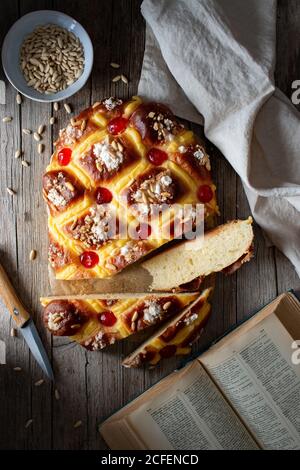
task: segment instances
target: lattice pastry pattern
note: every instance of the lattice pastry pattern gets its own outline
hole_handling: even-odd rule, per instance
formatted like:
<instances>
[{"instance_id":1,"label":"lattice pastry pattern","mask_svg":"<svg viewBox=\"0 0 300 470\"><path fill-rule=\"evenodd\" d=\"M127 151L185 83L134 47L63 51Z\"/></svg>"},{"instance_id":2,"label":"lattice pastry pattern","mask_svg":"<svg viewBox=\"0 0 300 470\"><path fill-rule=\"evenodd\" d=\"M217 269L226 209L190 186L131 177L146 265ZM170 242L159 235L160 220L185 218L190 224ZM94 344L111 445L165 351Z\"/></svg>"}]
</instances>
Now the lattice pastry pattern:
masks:
<instances>
[{"instance_id":1,"label":"lattice pastry pattern","mask_svg":"<svg viewBox=\"0 0 300 470\"><path fill-rule=\"evenodd\" d=\"M74 298L70 299L54 298L42 298L41 302L44 307L43 316L45 325L54 336L69 336L71 340L76 341L84 347L94 351L99 350L133 334L154 325L157 325L166 319L173 317L198 297L199 293L189 293L185 294L147 295L138 297L105 299L97 298Z\"/></svg>"},{"instance_id":2,"label":"lattice pastry pattern","mask_svg":"<svg viewBox=\"0 0 300 470\"><path fill-rule=\"evenodd\" d=\"M49 261L55 273L56 278L65 280L109 277L161 246L176 236L178 225L176 208L189 204L191 208L189 218L194 221L197 204L202 203L207 226L211 225L214 217L218 212L215 196L215 187L211 179L209 158L202 143L191 131L184 128L167 107L156 103L143 103L137 96L125 103L111 97L85 110L61 131L50 163L43 177L43 193L49 209ZM128 232L125 236L124 227Z\"/></svg>"}]
</instances>

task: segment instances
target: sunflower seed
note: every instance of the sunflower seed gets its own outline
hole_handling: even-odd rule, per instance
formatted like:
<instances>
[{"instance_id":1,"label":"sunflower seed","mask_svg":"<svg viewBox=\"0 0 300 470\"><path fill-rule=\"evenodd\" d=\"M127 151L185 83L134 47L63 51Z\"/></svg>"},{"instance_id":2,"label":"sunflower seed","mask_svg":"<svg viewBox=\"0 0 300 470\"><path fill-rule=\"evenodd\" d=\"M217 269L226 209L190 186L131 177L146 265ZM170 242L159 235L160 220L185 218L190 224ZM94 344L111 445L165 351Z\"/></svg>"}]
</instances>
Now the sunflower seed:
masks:
<instances>
[{"instance_id":1,"label":"sunflower seed","mask_svg":"<svg viewBox=\"0 0 300 470\"><path fill-rule=\"evenodd\" d=\"M16 195L16 191L11 188L7 187L6 189L8 193L12 196Z\"/></svg>"},{"instance_id":2,"label":"sunflower seed","mask_svg":"<svg viewBox=\"0 0 300 470\"><path fill-rule=\"evenodd\" d=\"M119 75L115 76L112 80L112 82L117 82L122 78L120 77L122 76Z\"/></svg>"},{"instance_id":3,"label":"sunflower seed","mask_svg":"<svg viewBox=\"0 0 300 470\"><path fill-rule=\"evenodd\" d=\"M19 106L22 102L22 98L20 94L18 93L16 96L16 101Z\"/></svg>"},{"instance_id":4,"label":"sunflower seed","mask_svg":"<svg viewBox=\"0 0 300 470\"><path fill-rule=\"evenodd\" d=\"M54 107L54 111L58 111L59 107L59 106L58 102L54 102L53 109Z\"/></svg>"},{"instance_id":5,"label":"sunflower seed","mask_svg":"<svg viewBox=\"0 0 300 470\"><path fill-rule=\"evenodd\" d=\"M33 384L36 386L37 387L43 384L44 383L44 379L41 379L37 381Z\"/></svg>"},{"instance_id":6,"label":"sunflower seed","mask_svg":"<svg viewBox=\"0 0 300 470\"><path fill-rule=\"evenodd\" d=\"M51 116L49 122L51 126L52 125L55 123L55 119L52 115L52 118Z\"/></svg>"},{"instance_id":7,"label":"sunflower seed","mask_svg":"<svg viewBox=\"0 0 300 470\"><path fill-rule=\"evenodd\" d=\"M22 368L20 367L14 367L13 370L17 372L23 371L22 370Z\"/></svg>"},{"instance_id":8,"label":"sunflower seed","mask_svg":"<svg viewBox=\"0 0 300 470\"><path fill-rule=\"evenodd\" d=\"M171 305L172 303L170 301L166 302L163 306L163 310L167 310Z\"/></svg>"},{"instance_id":9,"label":"sunflower seed","mask_svg":"<svg viewBox=\"0 0 300 470\"><path fill-rule=\"evenodd\" d=\"M26 422L25 427L25 428L29 428L32 424L33 423L33 419L30 419Z\"/></svg>"},{"instance_id":10,"label":"sunflower seed","mask_svg":"<svg viewBox=\"0 0 300 470\"><path fill-rule=\"evenodd\" d=\"M16 329L15 328L11 328L10 335L12 337L16 337L17 333Z\"/></svg>"},{"instance_id":11,"label":"sunflower seed","mask_svg":"<svg viewBox=\"0 0 300 470\"><path fill-rule=\"evenodd\" d=\"M128 80L126 76L122 74L121 77L122 82L126 84L128 84Z\"/></svg>"},{"instance_id":12,"label":"sunflower seed","mask_svg":"<svg viewBox=\"0 0 300 470\"><path fill-rule=\"evenodd\" d=\"M41 143L39 143L38 146L38 153L41 154L43 153L44 149L44 145Z\"/></svg>"},{"instance_id":13,"label":"sunflower seed","mask_svg":"<svg viewBox=\"0 0 300 470\"><path fill-rule=\"evenodd\" d=\"M32 261L36 259L37 254L36 250L32 249L30 252L29 258L31 262Z\"/></svg>"},{"instance_id":14,"label":"sunflower seed","mask_svg":"<svg viewBox=\"0 0 300 470\"><path fill-rule=\"evenodd\" d=\"M12 121L12 117L10 116L7 116L3 117L2 121L5 123L11 122Z\"/></svg>"},{"instance_id":15,"label":"sunflower seed","mask_svg":"<svg viewBox=\"0 0 300 470\"><path fill-rule=\"evenodd\" d=\"M38 130L38 134L41 136L43 133L45 129L45 125L44 124L40 124L42 125L39 125Z\"/></svg>"},{"instance_id":16,"label":"sunflower seed","mask_svg":"<svg viewBox=\"0 0 300 470\"><path fill-rule=\"evenodd\" d=\"M82 427L82 422L83 421L79 420L78 421L74 423L73 427L76 428L80 427L81 425Z\"/></svg>"},{"instance_id":17,"label":"sunflower seed","mask_svg":"<svg viewBox=\"0 0 300 470\"><path fill-rule=\"evenodd\" d=\"M20 149L17 149L15 152L14 156L16 159L20 157L22 152L21 151Z\"/></svg>"},{"instance_id":18,"label":"sunflower seed","mask_svg":"<svg viewBox=\"0 0 300 470\"><path fill-rule=\"evenodd\" d=\"M41 139L41 137L39 133L38 132L34 132L33 136L36 141L40 141Z\"/></svg>"},{"instance_id":19,"label":"sunflower seed","mask_svg":"<svg viewBox=\"0 0 300 470\"><path fill-rule=\"evenodd\" d=\"M22 133L26 135L30 135L32 132L30 129L24 128L22 129Z\"/></svg>"},{"instance_id":20,"label":"sunflower seed","mask_svg":"<svg viewBox=\"0 0 300 470\"><path fill-rule=\"evenodd\" d=\"M64 106L65 109L68 114L70 114L72 112L71 108L69 104L65 103Z\"/></svg>"},{"instance_id":21,"label":"sunflower seed","mask_svg":"<svg viewBox=\"0 0 300 470\"><path fill-rule=\"evenodd\" d=\"M111 61L110 66L113 68L118 69L120 66L118 63L112 62Z\"/></svg>"},{"instance_id":22,"label":"sunflower seed","mask_svg":"<svg viewBox=\"0 0 300 470\"><path fill-rule=\"evenodd\" d=\"M58 390L56 388L54 392L55 398L57 400L61 399L60 398L60 394Z\"/></svg>"},{"instance_id":23,"label":"sunflower seed","mask_svg":"<svg viewBox=\"0 0 300 470\"><path fill-rule=\"evenodd\" d=\"M30 165L30 163L24 160L21 161L22 166L27 167L31 166Z\"/></svg>"}]
</instances>

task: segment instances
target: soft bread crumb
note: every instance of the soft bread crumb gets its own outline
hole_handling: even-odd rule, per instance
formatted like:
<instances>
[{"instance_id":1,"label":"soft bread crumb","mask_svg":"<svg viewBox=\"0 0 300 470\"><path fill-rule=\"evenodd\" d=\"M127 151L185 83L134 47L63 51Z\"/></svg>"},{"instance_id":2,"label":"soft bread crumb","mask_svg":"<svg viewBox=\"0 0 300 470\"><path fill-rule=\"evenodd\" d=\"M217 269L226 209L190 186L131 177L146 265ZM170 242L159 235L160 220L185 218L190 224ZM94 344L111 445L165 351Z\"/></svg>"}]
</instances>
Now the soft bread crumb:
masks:
<instances>
[{"instance_id":1,"label":"soft bread crumb","mask_svg":"<svg viewBox=\"0 0 300 470\"><path fill-rule=\"evenodd\" d=\"M187 283L199 276L206 276L212 273L221 271L235 262L249 251L252 244L253 239L252 218L250 217L246 220L236 220L220 226L206 233L201 244L197 244L192 250L187 248L190 242L184 242L142 263L142 267L146 269L152 277L153 281L151 287L154 290L168 290L176 286Z\"/></svg>"}]
</instances>

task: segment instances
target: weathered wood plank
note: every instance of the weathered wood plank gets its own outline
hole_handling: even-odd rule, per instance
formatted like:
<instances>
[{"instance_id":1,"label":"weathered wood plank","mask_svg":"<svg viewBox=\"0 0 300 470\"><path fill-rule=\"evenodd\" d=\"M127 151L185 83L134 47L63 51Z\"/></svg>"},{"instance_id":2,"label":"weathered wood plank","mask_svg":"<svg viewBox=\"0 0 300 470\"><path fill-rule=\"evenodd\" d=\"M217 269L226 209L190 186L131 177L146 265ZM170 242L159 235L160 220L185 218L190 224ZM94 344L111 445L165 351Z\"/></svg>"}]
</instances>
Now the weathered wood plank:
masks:
<instances>
[{"instance_id":1,"label":"weathered wood plank","mask_svg":"<svg viewBox=\"0 0 300 470\"><path fill-rule=\"evenodd\" d=\"M22 207L22 183L19 170L20 162L14 160L14 151L21 146L19 125L20 115L20 110L15 100L15 92L12 87L6 85L6 105L0 105L0 137L1 191L1 242L0 246L1 254L1 261L12 280L16 289L21 289L21 261L19 257L19 247L20 239L17 235L18 225L17 219ZM31 390L30 367L30 357L28 349L20 335L16 338L11 338L9 334L10 328L13 324L6 310L1 303L0 328L0 337L6 341L8 366L2 366L0 372L1 376L0 397L2 405L0 411L0 448L29 448L31 431L24 432L24 426L27 419L31 417ZM2 40L10 26L18 17L18 1L7 2L5 15L1 15L1 22L0 35ZM6 191L6 186L11 187L17 191L17 195L11 198ZM13 122L6 124L2 124L2 118L6 115L13 116ZM16 372L12 370L16 366L21 366L22 372ZM5 77L1 68L1 78Z\"/></svg>"}]
</instances>

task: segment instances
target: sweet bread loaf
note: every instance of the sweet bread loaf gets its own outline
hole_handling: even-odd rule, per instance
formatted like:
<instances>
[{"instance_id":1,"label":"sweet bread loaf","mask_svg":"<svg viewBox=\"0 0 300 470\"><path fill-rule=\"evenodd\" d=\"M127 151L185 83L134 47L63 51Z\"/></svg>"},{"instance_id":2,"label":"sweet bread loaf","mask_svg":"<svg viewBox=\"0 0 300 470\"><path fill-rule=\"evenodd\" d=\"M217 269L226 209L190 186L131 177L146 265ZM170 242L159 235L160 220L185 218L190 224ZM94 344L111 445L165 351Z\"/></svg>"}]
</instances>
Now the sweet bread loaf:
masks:
<instances>
[{"instance_id":1,"label":"sweet bread loaf","mask_svg":"<svg viewBox=\"0 0 300 470\"><path fill-rule=\"evenodd\" d=\"M103 278L113 276L127 266L168 242L180 232L185 233L197 224L197 214L199 203L203 208L206 227L210 227L218 209L215 196L215 187L211 179L209 158L201 141L190 130L185 129L166 106L156 103L143 103L137 96L125 103L118 99L110 98L97 103L81 113L60 133L54 153L43 177L43 194L49 209L48 225L49 229L49 260L57 279L67 280L89 278ZM187 211L182 219L182 210L185 206Z\"/></svg>"},{"instance_id":2,"label":"sweet bread loaf","mask_svg":"<svg viewBox=\"0 0 300 470\"><path fill-rule=\"evenodd\" d=\"M250 217L246 220L235 220L219 226L205 233L203 238L182 242L172 248L167 248L161 253L152 258L141 263L141 268L145 270L152 278L152 283L150 287L153 290L158 290L167 291L180 285L191 282L196 278L203 278L213 273L223 271L228 274L233 272L241 266L245 262L250 260L253 254L253 239L252 218Z\"/></svg>"},{"instance_id":3,"label":"sweet bread loaf","mask_svg":"<svg viewBox=\"0 0 300 470\"><path fill-rule=\"evenodd\" d=\"M212 290L211 288L203 291L191 305L187 307L181 312L173 317L149 338L137 349L133 353L126 357L122 363L123 367L138 367L144 365L154 366L162 359L171 357L177 355L186 355L190 353L192 343L198 339L202 332L209 318L211 310L211 306L208 300Z\"/></svg>"},{"instance_id":4,"label":"sweet bread loaf","mask_svg":"<svg viewBox=\"0 0 300 470\"><path fill-rule=\"evenodd\" d=\"M175 315L196 299L200 295L196 293L187 293L185 294L148 295L142 296L97 298L93 296L82 296L78 298L56 298L50 297L42 298L41 302L44 308L43 313L44 324L51 333L56 336L69 336L71 340L75 341L84 347L93 351L102 349L109 345L113 344L118 340L125 338L150 326L157 325L167 318Z\"/></svg>"}]
</instances>

